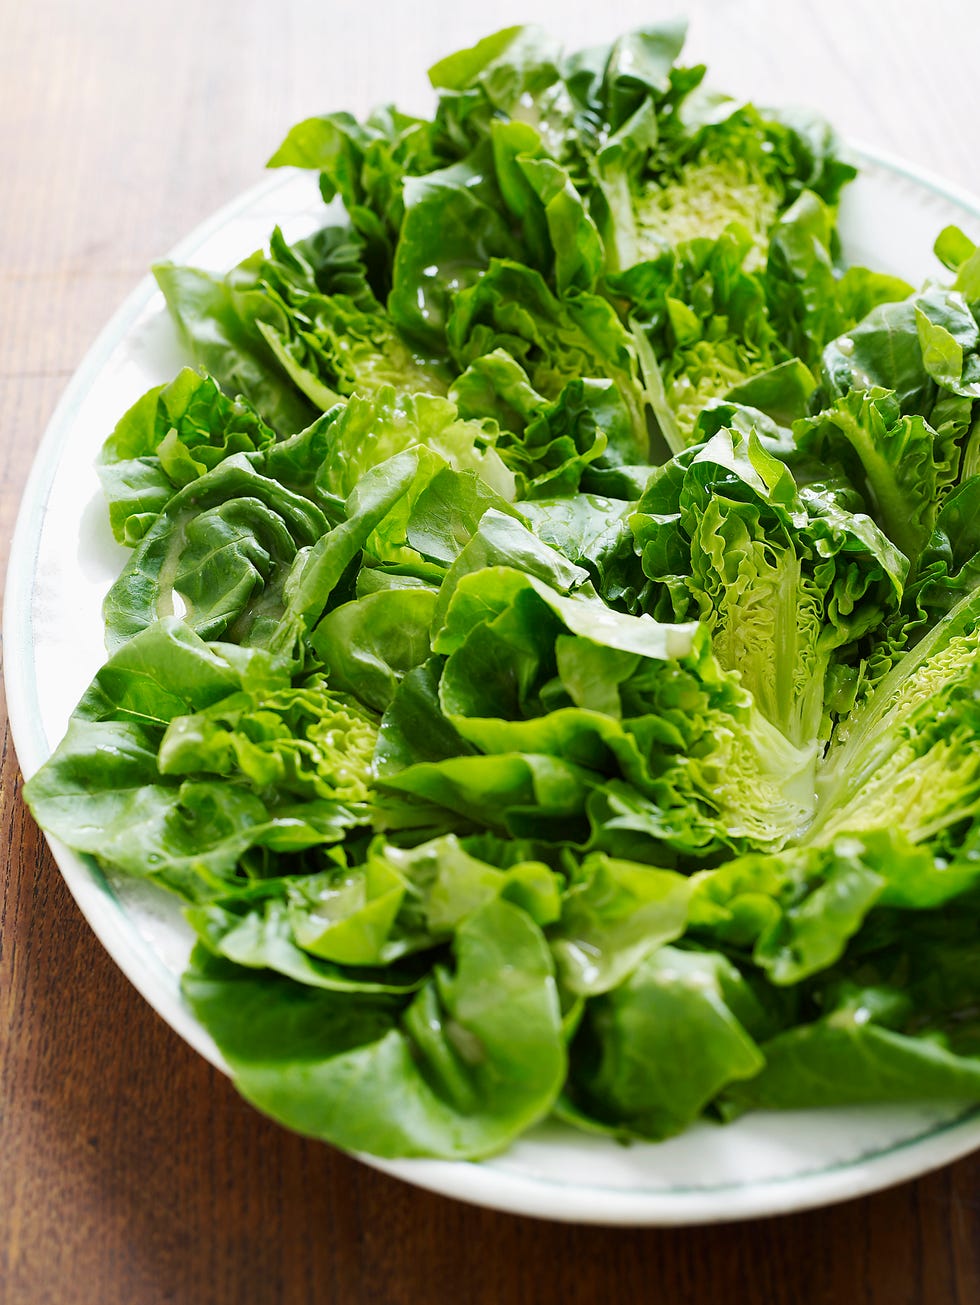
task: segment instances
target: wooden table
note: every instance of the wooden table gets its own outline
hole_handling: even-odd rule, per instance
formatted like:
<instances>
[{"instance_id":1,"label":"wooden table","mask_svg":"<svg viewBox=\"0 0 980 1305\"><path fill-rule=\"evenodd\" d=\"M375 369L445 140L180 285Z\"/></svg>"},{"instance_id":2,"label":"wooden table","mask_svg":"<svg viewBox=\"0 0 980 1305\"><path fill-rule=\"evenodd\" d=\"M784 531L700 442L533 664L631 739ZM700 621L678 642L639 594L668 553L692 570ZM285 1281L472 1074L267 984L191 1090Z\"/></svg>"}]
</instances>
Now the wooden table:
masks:
<instances>
[{"instance_id":1,"label":"wooden table","mask_svg":"<svg viewBox=\"0 0 980 1305\"><path fill-rule=\"evenodd\" d=\"M0 908L0 1301L13 1305L317 1302L417 1305L434 1300L503 1305L631 1300L720 1305L912 1305L920 1302L971 1305L980 1299L980 1159L966 1160L913 1184L820 1212L702 1230L607 1230L543 1223L471 1208L415 1190L272 1126L239 1100L227 1082L177 1039L118 973L79 914L20 799L17 763L5 728L2 765L2 904ZM163 0L146 6L119 0L0 0L0 538L6 548L33 451L60 392L98 328L148 265L200 219L253 181L289 123L310 113L394 98L421 110L428 103L421 69L433 58L507 22L559 14L571 39L601 37L680 8L675 4L490 3L475 7L420 0L421 20L408 5L251 0ZM980 191L976 72L980 21L969 3L853 0L692 3L691 57L709 62L718 84L776 102L806 100L831 115L841 129Z\"/></svg>"}]
</instances>

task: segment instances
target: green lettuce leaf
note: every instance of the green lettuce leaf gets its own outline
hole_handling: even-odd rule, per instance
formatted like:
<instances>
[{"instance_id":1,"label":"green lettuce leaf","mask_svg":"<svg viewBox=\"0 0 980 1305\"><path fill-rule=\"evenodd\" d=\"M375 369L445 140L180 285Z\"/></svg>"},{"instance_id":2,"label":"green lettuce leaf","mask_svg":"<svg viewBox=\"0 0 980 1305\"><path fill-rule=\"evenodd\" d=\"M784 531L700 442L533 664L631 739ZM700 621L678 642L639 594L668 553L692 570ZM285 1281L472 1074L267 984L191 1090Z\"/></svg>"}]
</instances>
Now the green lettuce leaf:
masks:
<instances>
[{"instance_id":1,"label":"green lettuce leaf","mask_svg":"<svg viewBox=\"0 0 980 1305\"><path fill-rule=\"evenodd\" d=\"M725 669L738 671L761 711L794 745L802 747L829 730L827 715L833 691L832 666L858 659L860 639L898 606L908 564L866 514L846 511L833 494L812 485L799 490L786 464L767 450L758 433L722 427L707 443L677 457L653 478L631 522L645 573L654 581L649 604L657 616L699 617L711 632L714 652Z\"/></svg>"},{"instance_id":2,"label":"green lettuce leaf","mask_svg":"<svg viewBox=\"0 0 980 1305\"><path fill-rule=\"evenodd\" d=\"M551 958L542 935L528 915L508 902L495 900L468 917L455 933L455 969L440 966L414 997L370 993L341 994L231 964L199 947L182 987L194 1013L214 1037L244 1096L259 1108L297 1130L352 1150L369 1150L378 1155L474 1158L497 1152L551 1109L565 1075L565 1053Z\"/></svg>"},{"instance_id":3,"label":"green lettuce leaf","mask_svg":"<svg viewBox=\"0 0 980 1305\"><path fill-rule=\"evenodd\" d=\"M212 378L184 368L171 383L151 389L122 418L104 444L99 459L99 473L109 508L109 517L115 539L130 546L136 544L177 491L235 453L265 450L275 441L275 435L246 401L227 399Z\"/></svg>"},{"instance_id":4,"label":"green lettuce leaf","mask_svg":"<svg viewBox=\"0 0 980 1305\"><path fill-rule=\"evenodd\" d=\"M766 1064L764 1056L738 1016L753 1005L753 997L735 967L719 954L684 951L669 946L653 951L620 986L589 1001L571 1048L570 1097L580 1110L628 1136L660 1139L684 1130L727 1084L754 1077Z\"/></svg>"}]
</instances>

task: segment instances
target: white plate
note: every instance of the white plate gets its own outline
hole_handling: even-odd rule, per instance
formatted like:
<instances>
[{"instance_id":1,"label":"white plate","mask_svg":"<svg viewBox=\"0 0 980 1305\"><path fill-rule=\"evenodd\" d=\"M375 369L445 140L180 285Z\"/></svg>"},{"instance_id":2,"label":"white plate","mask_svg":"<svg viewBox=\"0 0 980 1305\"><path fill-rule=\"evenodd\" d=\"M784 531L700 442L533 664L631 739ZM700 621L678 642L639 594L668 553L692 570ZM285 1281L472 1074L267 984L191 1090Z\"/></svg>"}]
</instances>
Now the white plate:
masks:
<instances>
[{"instance_id":1,"label":"white plate","mask_svg":"<svg viewBox=\"0 0 980 1305\"><path fill-rule=\"evenodd\" d=\"M980 1146L980 1111L926 1102L917 1105L753 1114L725 1127L703 1124L664 1144L623 1146L550 1124L537 1128L499 1158L477 1164L434 1161L369 1162L408 1181L458 1198L519 1213L596 1223L679 1224L732 1219L802 1209L866 1193L930 1170ZM102 333L73 379L49 425L26 488L10 557L4 618L7 692L12 731L25 776L38 769L64 731L70 712L104 657L100 601L127 556L110 536L94 464L100 445L125 409L149 387L169 379L184 361L156 286L149 278L141 283ZM145 884L105 876L94 863L49 840L66 882L98 937L136 987L178 1033L219 1068L225 1068L214 1044L181 1003L178 981L192 941L175 899ZM893 160L860 149L861 177L846 191L840 224L848 258L919 282L941 271L931 252L934 236L949 222L980 236L980 202ZM323 221L323 208L311 176L279 172L206 222L171 254L175 260L223 270L261 245L276 222L295 240Z\"/></svg>"}]
</instances>

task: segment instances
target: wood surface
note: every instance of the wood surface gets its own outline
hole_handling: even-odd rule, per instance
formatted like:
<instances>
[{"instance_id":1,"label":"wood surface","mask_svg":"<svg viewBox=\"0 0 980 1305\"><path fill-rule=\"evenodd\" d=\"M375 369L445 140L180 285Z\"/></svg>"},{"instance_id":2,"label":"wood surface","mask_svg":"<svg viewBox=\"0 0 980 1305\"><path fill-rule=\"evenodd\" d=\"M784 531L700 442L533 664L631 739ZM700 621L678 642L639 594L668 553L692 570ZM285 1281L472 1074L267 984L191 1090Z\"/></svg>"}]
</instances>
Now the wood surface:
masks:
<instances>
[{"instance_id":1,"label":"wood surface","mask_svg":"<svg viewBox=\"0 0 980 1305\"><path fill-rule=\"evenodd\" d=\"M575 1227L492 1213L423 1193L271 1125L242 1102L227 1083L168 1029L118 972L81 918L20 798L18 764L4 723L0 825L0 1301L5 1305L174 1305L316 1302L392 1305L655 1301L679 1305L975 1305L980 1299L980 1159L970 1159L897 1189L817 1212L701 1229L664 1230ZM528 18L560 25L572 40L609 37L621 28L671 14L682 6L647 3L362 3L242 0L87 0L0 1L0 546L3 564L32 454L60 393L94 335L149 264L200 220L252 182L290 122L311 113L398 98L410 108L426 108L423 68L434 58L499 26ZM805 101L821 109L843 130L980 191L980 124L975 76L980 20L969 2L706 0L691 5L690 57L708 62L719 85L775 102Z\"/></svg>"}]
</instances>

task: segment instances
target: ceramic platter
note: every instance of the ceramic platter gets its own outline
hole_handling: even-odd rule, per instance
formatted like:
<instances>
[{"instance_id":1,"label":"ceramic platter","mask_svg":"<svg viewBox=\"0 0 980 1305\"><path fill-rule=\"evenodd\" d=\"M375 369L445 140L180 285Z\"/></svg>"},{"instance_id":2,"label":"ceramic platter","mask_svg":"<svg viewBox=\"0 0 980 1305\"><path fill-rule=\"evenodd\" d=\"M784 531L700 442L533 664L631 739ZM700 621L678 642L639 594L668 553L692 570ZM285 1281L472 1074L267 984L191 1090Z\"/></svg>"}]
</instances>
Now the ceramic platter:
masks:
<instances>
[{"instance_id":1,"label":"ceramic platter","mask_svg":"<svg viewBox=\"0 0 980 1305\"><path fill-rule=\"evenodd\" d=\"M524 1214L594 1223L681 1224L735 1219L807 1208L873 1191L939 1166L980 1146L980 1111L927 1102L917 1105L753 1114L725 1127L703 1124L666 1143L623 1146L549 1123L534 1130L503 1155L480 1163L411 1161L367 1162L420 1186L468 1201ZM25 775L35 772L61 737L73 707L104 657L100 602L127 555L111 538L95 469L96 452L123 412L145 389L170 379L185 361L153 281L142 281L103 332L72 380L44 437L25 493L9 564L4 625L7 696L17 753ZM175 900L147 885L105 876L94 863L50 839L61 873L97 936L136 987L176 1032L219 1068L224 1068L215 1045L181 1003L178 981L192 942ZM951 222L980 239L980 201L873 152L857 150L861 177L845 190L840 224L847 258L919 282L941 271L931 252L935 235ZM214 216L171 253L172 259L222 271L263 244L277 222L292 241L324 221L315 181L304 174L277 173Z\"/></svg>"}]
</instances>

